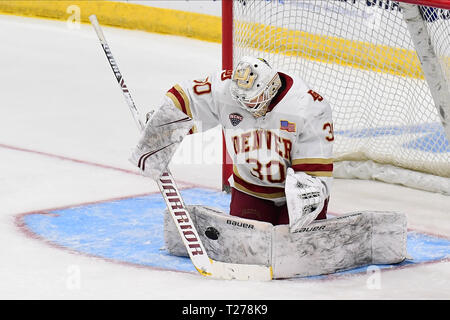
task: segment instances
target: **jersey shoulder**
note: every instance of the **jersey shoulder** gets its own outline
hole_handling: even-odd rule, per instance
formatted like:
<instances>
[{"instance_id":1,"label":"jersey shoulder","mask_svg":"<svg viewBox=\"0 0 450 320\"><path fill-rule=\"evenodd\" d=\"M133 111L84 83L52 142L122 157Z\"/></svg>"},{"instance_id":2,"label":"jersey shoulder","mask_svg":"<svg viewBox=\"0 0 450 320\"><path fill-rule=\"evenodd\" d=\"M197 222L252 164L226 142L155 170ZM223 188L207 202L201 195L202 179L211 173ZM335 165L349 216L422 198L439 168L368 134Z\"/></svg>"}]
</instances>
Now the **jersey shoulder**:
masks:
<instances>
[{"instance_id":1,"label":"jersey shoulder","mask_svg":"<svg viewBox=\"0 0 450 320\"><path fill-rule=\"evenodd\" d=\"M310 118L321 117L325 116L330 117L331 115L331 107L327 100L323 96L323 95L315 90L301 78L297 76L282 74L283 76L287 76L288 81L291 81L291 85L289 91L283 99L283 112L289 112L307 120Z\"/></svg>"},{"instance_id":2,"label":"jersey shoulder","mask_svg":"<svg viewBox=\"0 0 450 320\"><path fill-rule=\"evenodd\" d=\"M212 75L211 76L212 91L214 95L215 96L216 96L218 100L229 100L231 97L229 88L231 82L232 70L221 70Z\"/></svg>"},{"instance_id":3,"label":"jersey shoulder","mask_svg":"<svg viewBox=\"0 0 450 320\"><path fill-rule=\"evenodd\" d=\"M229 84L231 80L231 73L227 70L212 72L208 74L206 73L202 76L188 80L184 80L169 90L169 93L173 93L177 97L186 97L185 105L187 102L194 105L203 104L207 104L211 106L216 106L224 103L227 104L231 98L229 91Z\"/></svg>"}]
</instances>

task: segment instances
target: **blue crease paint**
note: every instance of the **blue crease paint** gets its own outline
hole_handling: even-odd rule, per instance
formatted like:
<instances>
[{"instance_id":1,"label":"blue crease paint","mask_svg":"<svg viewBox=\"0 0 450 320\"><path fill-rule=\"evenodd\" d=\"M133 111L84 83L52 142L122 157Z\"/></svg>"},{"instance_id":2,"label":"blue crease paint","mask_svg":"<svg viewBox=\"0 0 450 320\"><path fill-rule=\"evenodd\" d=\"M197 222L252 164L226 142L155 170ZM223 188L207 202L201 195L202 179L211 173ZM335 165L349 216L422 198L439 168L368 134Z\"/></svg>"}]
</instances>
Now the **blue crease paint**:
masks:
<instances>
[{"instance_id":1,"label":"blue crease paint","mask_svg":"<svg viewBox=\"0 0 450 320\"><path fill-rule=\"evenodd\" d=\"M165 204L160 194L123 199L114 201L91 204L47 212L43 214L36 213L24 216L23 220L26 226L30 231L51 242L63 247L83 253L91 255L123 262L171 270L195 272L189 258L172 256L164 250L163 215ZM450 240L436 236L428 235L413 231L409 231L407 238L407 252L413 259L394 265L378 265L380 269L400 267L406 265L442 260L450 257ZM181 191L185 203L190 205L199 204L215 207L228 212L230 195L222 192L198 188L193 188ZM334 275L342 275L366 272L368 266L340 272Z\"/></svg>"}]
</instances>

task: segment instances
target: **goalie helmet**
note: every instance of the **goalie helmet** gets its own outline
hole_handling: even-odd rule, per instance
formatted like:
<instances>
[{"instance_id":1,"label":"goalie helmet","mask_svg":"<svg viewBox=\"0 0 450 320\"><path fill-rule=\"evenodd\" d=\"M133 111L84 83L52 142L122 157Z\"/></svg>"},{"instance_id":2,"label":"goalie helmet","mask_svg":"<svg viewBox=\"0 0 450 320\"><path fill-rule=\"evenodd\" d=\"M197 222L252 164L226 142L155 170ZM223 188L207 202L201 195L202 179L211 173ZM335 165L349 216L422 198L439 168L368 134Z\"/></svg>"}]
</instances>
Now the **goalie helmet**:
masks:
<instances>
[{"instance_id":1,"label":"goalie helmet","mask_svg":"<svg viewBox=\"0 0 450 320\"><path fill-rule=\"evenodd\" d=\"M266 112L271 100L276 94L281 86L281 81L277 72L269 66L266 60L259 58L244 56L239 61L232 74L232 82L230 86L231 97L243 108L251 113L255 117L265 116Z\"/></svg>"}]
</instances>

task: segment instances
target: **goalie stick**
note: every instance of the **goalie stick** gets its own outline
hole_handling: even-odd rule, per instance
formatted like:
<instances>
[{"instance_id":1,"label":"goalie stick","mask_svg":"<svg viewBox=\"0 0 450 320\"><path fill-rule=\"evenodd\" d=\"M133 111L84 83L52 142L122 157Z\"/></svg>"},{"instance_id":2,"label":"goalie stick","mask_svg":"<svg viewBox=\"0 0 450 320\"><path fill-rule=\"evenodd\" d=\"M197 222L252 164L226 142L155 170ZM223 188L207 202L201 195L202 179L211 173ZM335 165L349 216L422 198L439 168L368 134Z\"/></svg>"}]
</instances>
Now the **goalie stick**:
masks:
<instances>
[{"instance_id":1,"label":"goalie stick","mask_svg":"<svg viewBox=\"0 0 450 320\"><path fill-rule=\"evenodd\" d=\"M173 219L191 260L194 266L201 275L208 277L221 279L255 280L266 281L271 280L273 275L271 266L243 264L235 264L216 261L209 258L182 198L173 178L168 168L156 182L167 206L169 212ZM112 54L101 28L95 15L91 15L89 18L93 26L100 41L102 47L119 85L134 119L139 129L143 131L144 125L141 119L139 112L120 72L117 64Z\"/></svg>"}]
</instances>

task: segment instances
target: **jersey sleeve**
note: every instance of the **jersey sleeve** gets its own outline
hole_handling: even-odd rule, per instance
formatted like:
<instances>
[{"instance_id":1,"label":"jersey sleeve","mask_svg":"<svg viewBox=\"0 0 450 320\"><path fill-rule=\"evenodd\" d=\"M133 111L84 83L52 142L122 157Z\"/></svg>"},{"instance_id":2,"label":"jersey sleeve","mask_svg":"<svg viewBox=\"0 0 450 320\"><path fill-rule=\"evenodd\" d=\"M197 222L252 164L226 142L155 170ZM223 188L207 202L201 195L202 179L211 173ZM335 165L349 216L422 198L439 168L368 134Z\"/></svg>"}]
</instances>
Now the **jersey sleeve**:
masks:
<instances>
[{"instance_id":1,"label":"jersey sleeve","mask_svg":"<svg viewBox=\"0 0 450 320\"><path fill-rule=\"evenodd\" d=\"M191 81L185 81L175 85L166 94L166 99L192 119L193 119L195 124L190 133L202 132L212 128L219 124L218 97L223 93L224 87L219 74L210 75L204 78Z\"/></svg>"},{"instance_id":2,"label":"jersey sleeve","mask_svg":"<svg viewBox=\"0 0 450 320\"><path fill-rule=\"evenodd\" d=\"M331 109L328 103L320 96L314 92L307 100L307 105L305 109L302 128L298 135L296 140L292 147L291 154L291 165L293 170L297 172L301 171L309 175L319 178L325 185L329 193L332 178L333 168L333 162L332 153L334 137L333 132L333 126Z\"/></svg>"}]
</instances>

